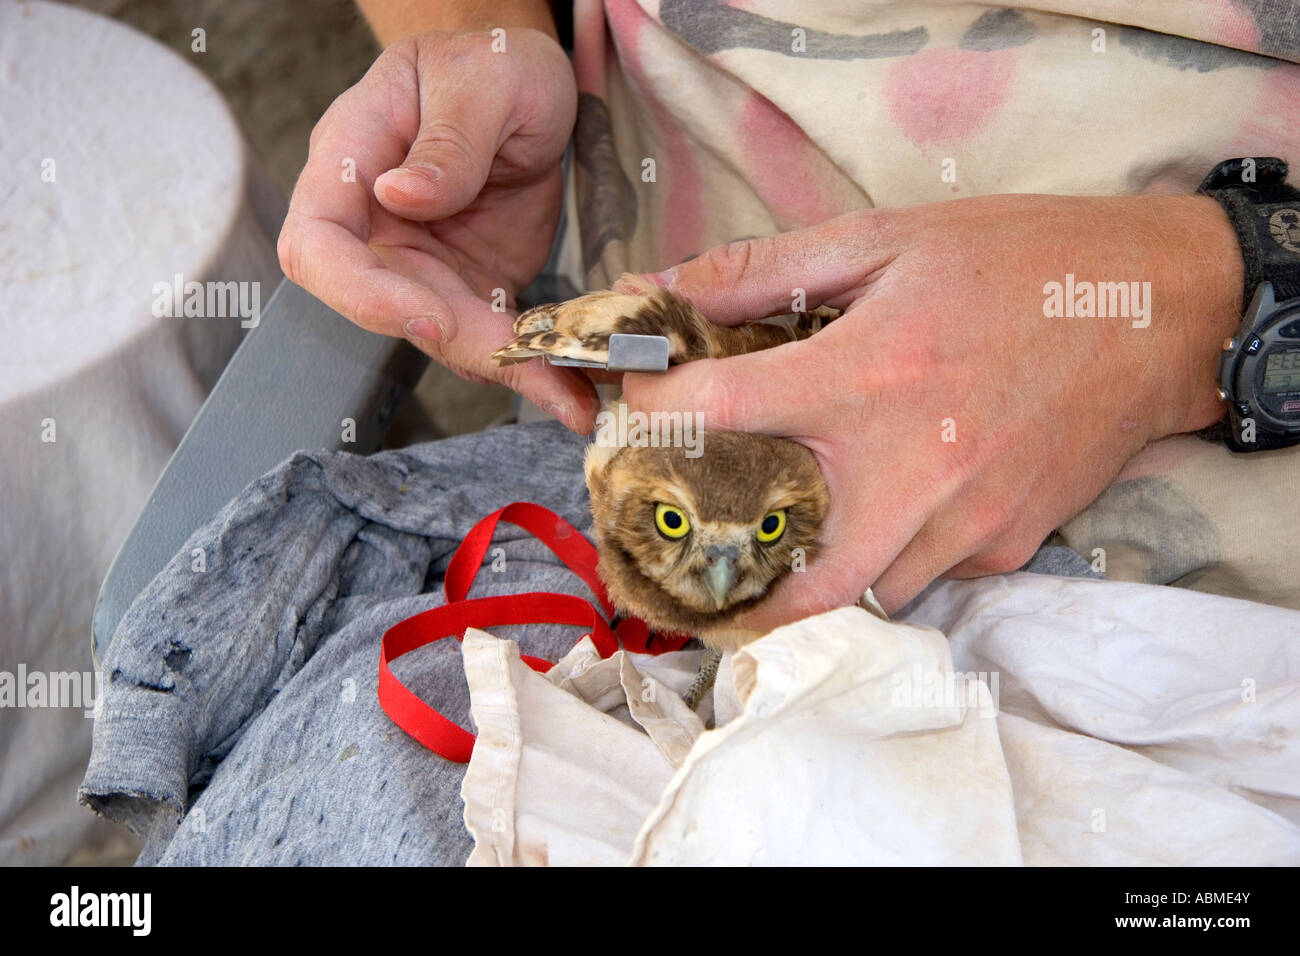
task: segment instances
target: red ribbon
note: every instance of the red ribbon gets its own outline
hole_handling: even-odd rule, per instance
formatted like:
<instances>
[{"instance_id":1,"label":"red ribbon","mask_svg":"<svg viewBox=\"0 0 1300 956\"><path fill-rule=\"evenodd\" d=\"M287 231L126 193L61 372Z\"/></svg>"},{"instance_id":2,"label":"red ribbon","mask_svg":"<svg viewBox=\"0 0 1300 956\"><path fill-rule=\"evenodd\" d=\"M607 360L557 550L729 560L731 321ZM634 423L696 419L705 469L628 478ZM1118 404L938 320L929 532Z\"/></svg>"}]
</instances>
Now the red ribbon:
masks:
<instances>
[{"instance_id":1,"label":"red ribbon","mask_svg":"<svg viewBox=\"0 0 1300 956\"><path fill-rule=\"evenodd\" d=\"M466 628L537 623L555 623L587 627L602 660L622 647L632 652L657 654L680 649L690 636L653 634L641 619L625 618L611 629L614 609L597 574L597 551L570 523L542 506L518 501L485 517L470 530L450 561L444 580L446 604L407 618L386 631L382 638L378 680L378 700L383 709L397 725L433 752L456 762L469 762L475 737L419 698L392 674L389 664L406 653L449 636L462 641ZM498 523L503 520L524 529L539 539L591 588L604 612L580 597L549 592L533 592L497 597L467 599L468 592L487 552ZM536 671L545 673L554 662L523 654L520 658Z\"/></svg>"}]
</instances>

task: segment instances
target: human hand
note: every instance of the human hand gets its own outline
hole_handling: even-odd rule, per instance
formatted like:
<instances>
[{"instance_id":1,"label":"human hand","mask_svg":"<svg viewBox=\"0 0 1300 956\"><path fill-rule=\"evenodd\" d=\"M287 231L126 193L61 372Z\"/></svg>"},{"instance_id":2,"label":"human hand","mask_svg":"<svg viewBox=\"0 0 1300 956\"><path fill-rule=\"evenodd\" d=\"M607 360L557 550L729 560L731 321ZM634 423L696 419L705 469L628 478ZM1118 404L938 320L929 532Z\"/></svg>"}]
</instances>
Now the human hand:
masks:
<instances>
[{"instance_id":1,"label":"human hand","mask_svg":"<svg viewBox=\"0 0 1300 956\"><path fill-rule=\"evenodd\" d=\"M467 380L500 382L542 406L580 433L591 429L597 405L594 388L577 372L534 362L497 369L488 360L493 350L512 336L512 316L493 307L515 308L514 297L544 266L558 224L563 194L561 158L576 118L576 85L568 59L557 41L537 29L507 30L505 52L495 52L490 31L435 30L397 40L384 51L362 80L335 100L313 131L308 161L297 183L278 244L284 274L359 325L373 332L404 337Z\"/></svg>"},{"instance_id":2,"label":"human hand","mask_svg":"<svg viewBox=\"0 0 1300 956\"><path fill-rule=\"evenodd\" d=\"M1142 446L1167 435L1204 427L1222 415L1213 368L1219 347L1240 321L1243 266L1231 227L1215 201L1204 197L1069 197L1006 195L848 214L804 230L717 247L653 279L692 300L710 319L725 324L827 304L845 313L812 338L733 358L692 362L661 375L626 375L624 392L632 409L702 411L705 429L753 431L792 438L815 452L833 502L824 526L824 549L803 573L787 575L743 625L760 631L856 600L868 585L892 614L938 576L968 577L1012 571L1025 563L1053 529L1087 506ZM1128 316L1066 318L1045 316L1048 282L1065 284L1069 273L1080 283L1140 283ZM797 289L806 291L806 304L791 305Z\"/></svg>"}]
</instances>

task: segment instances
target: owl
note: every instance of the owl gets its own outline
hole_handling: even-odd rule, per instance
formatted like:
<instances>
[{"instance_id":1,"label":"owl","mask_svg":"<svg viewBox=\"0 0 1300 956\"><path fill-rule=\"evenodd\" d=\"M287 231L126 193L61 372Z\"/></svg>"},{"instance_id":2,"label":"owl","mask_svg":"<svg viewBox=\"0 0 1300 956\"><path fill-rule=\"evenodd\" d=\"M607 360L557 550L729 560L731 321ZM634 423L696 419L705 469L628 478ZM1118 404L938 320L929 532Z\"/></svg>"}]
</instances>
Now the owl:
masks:
<instances>
[{"instance_id":1,"label":"owl","mask_svg":"<svg viewBox=\"0 0 1300 956\"><path fill-rule=\"evenodd\" d=\"M700 678L686 698L694 707L722 651L736 649L761 634L741 627L737 620L763 600L775 581L815 557L830 497L813 453L798 443L758 434L706 431L693 443L654 440L665 437L651 428L646 442L598 440L588 448L584 462L599 557L598 571L619 614L640 617L655 631L696 636L708 650ZM608 359L609 336L615 333L658 334L668 338L670 364L740 354L807 337L838 313L828 308L787 318L785 322L762 321L734 327L716 326L686 299L661 288L640 295L597 292L562 303L538 306L521 314L515 324L516 337L493 354L494 363L507 364L546 355L601 363ZM606 414L627 416L626 410L606 409Z\"/></svg>"}]
</instances>

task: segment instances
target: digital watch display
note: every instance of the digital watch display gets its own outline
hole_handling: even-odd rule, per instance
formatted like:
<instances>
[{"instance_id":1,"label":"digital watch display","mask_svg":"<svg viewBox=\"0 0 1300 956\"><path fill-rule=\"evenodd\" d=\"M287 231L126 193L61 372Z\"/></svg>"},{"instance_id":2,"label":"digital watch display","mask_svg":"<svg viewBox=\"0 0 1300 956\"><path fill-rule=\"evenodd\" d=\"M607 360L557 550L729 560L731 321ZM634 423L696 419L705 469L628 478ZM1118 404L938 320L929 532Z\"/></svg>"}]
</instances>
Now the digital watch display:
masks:
<instances>
[{"instance_id":1,"label":"digital watch display","mask_svg":"<svg viewBox=\"0 0 1300 956\"><path fill-rule=\"evenodd\" d=\"M1300 347L1295 349L1273 350L1266 353L1262 382L1259 390L1265 395L1282 395L1283 406L1280 410L1283 414L1300 410L1300 401L1291 402L1288 397L1293 393L1300 393Z\"/></svg>"},{"instance_id":2,"label":"digital watch display","mask_svg":"<svg viewBox=\"0 0 1300 956\"><path fill-rule=\"evenodd\" d=\"M1232 434L1239 444L1250 444L1252 430L1257 440L1261 429L1280 438L1293 437L1300 441L1300 305L1291 310L1277 312L1271 284L1263 282L1257 289L1239 333L1225 343L1219 366L1220 394L1228 403ZM1268 316L1261 324L1257 318Z\"/></svg>"}]
</instances>

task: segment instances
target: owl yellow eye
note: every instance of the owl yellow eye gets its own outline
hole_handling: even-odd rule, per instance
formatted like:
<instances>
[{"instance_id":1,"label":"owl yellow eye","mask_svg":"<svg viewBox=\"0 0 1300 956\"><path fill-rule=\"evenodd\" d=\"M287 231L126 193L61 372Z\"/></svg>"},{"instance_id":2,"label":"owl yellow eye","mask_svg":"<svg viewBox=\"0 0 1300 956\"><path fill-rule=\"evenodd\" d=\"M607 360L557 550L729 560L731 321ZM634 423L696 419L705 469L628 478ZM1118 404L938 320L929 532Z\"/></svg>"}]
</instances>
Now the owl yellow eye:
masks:
<instances>
[{"instance_id":1,"label":"owl yellow eye","mask_svg":"<svg viewBox=\"0 0 1300 956\"><path fill-rule=\"evenodd\" d=\"M658 503L655 510L655 523L658 530L661 534L670 539L679 539L685 536L690 530L690 524L682 510L668 504Z\"/></svg>"},{"instance_id":2,"label":"owl yellow eye","mask_svg":"<svg viewBox=\"0 0 1300 956\"><path fill-rule=\"evenodd\" d=\"M786 527L786 510L779 510L768 513L761 522L756 532L756 537L758 541L765 544L774 542L782 536Z\"/></svg>"}]
</instances>

